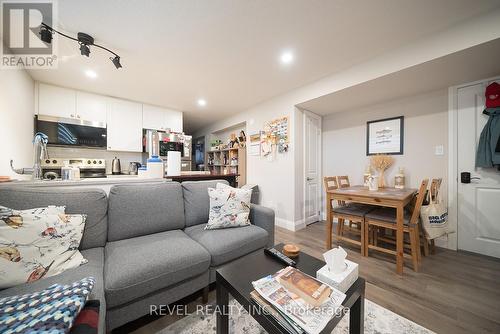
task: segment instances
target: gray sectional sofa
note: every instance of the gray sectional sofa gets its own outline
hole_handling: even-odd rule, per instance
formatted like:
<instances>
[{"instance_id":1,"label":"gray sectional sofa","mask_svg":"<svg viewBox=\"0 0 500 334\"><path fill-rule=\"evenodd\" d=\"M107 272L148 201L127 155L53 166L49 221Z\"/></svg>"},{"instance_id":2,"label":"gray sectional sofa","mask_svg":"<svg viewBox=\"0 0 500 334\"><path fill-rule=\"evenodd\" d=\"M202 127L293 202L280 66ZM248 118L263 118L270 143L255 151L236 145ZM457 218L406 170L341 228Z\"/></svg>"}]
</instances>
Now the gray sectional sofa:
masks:
<instances>
[{"instance_id":1,"label":"gray sectional sofa","mask_svg":"<svg viewBox=\"0 0 500 334\"><path fill-rule=\"evenodd\" d=\"M208 219L209 207L208 187L215 187L216 183L225 181L200 181L195 182L118 185L112 187L108 197L103 190L61 187L41 188L0 188L0 205L16 209L25 209L50 205L65 205L67 213L84 213L88 216L80 248L82 255L90 262L79 267L45 279L0 291L0 297L31 292L43 289L55 283L70 283L87 276L94 276L97 281L90 299L99 299L101 303L99 332L104 333L149 313L150 305L169 304L200 290L215 281L215 269L251 252L272 245L274 241L274 211L255 204L251 205L250 219L253 225L238 228L215 230L203 230Z\"/></svg>"}]
</instances>

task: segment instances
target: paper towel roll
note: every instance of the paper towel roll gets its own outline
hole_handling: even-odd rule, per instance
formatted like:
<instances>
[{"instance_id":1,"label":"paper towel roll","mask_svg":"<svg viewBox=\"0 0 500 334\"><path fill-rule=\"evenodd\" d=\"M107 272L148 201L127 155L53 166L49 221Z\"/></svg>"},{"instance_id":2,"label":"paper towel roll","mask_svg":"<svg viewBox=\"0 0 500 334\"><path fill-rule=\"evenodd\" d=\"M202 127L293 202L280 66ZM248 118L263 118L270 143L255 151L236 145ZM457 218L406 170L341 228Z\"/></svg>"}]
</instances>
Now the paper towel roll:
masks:
<instances>
[{"instance_id":1,"label":"paper towel roll","mask_svg":"<svg viewBox=\"0 0 500 334\"><path fill-rule=\"evenodd\" d=\"M167 158L167 176L179 176L181 173L181 152L177 151L168 151Z\"/></svg>"}]
</instances>

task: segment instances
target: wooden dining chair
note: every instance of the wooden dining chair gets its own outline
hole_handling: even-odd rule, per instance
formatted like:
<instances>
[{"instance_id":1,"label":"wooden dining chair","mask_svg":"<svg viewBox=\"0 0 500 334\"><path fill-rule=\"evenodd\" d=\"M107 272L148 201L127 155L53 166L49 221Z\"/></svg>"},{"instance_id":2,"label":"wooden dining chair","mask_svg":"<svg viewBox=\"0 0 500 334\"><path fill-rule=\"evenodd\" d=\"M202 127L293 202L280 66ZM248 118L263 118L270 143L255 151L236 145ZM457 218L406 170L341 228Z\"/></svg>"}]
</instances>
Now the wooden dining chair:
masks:
<instances>
[{"instance_id":1,"label":"wooden dining chair","mask_svg":"<svg viewBox=\"0 0 500 334\"><path fill-rule=\"evenodd\" d=\"M344 235L344 224L346 220L354 222L360 225L361 232L364 230L364 215L368 212L372 210L372 207L368 205L351 203L347 203L343 201L338 201L338 205L336 207L332 202L332 217L337 219L337 242L342 241L360 246L360 251L363 256L365 253L365 248L364 233L359 233L360 237L360 240L354 239ZM339 188L338 177L324 177L325 190L329 191L334 190Z\"/></svg>"},{"instance_id":2,"label":"wooden dining chair","mask_svg":"<svg viewBox=\"0 0 500 334\"><path fill-rule=\"evenodd\" d=\"M345 175L346 176L337 176L337 181L339 188L346 188L350 187L350 184L349 177ZM354 221L349 220L349 229L352 230L352 227L354 223L356 226L357 232L361 232L360 228L360 226Z\"/></svg>"},{"instance_id":3,"label":"wooden dining chair","mask_svg":"<svg viewBox=\"0 0 500 334\"><path fill-rule=\"evenodd\" d=\"M409 245L411 256L405 253L404 256L411 258L414 271L418 271L419 263L421 262L420 239L421 224L420 221L420 211L426 192L429 180L425 178L422 182L416 197L413 202L409 210L405 210L404 217L404 234L409 234ZM370 229L382 227L389 230L397 230L396 221L396 209L392 208L378 208L365 215L365 230L366 250L367 256L370 249L379 251L396 256L397 254L395 250L388 248L382 247L380 243L376 244L370 243L369 236Z\"/></svg>"}]
</instances>

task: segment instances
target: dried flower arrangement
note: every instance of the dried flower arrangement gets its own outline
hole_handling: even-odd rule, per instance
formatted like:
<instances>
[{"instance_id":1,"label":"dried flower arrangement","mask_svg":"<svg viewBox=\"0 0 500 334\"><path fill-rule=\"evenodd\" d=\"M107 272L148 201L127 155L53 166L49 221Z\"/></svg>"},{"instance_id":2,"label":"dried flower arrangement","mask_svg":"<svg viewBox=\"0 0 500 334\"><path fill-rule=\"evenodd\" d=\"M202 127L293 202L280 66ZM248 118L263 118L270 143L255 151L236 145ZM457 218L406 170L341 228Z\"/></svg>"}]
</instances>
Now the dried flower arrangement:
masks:
<instances>
[{"instance_id":1,"label":"dried flower arrangement","mask_svg":"<svg viewBox=\"0 0 500 334\"><path fill-rule=\"evenodd\" d=\"M373 168L379 172L379 186L380 188L385 187L385 183L384 174L385 170L389 168L394 162L394 158L391 156L383 154L379 154L381 155L375 155L371 157L371 164Z\"/></svg>"}]
</instances>

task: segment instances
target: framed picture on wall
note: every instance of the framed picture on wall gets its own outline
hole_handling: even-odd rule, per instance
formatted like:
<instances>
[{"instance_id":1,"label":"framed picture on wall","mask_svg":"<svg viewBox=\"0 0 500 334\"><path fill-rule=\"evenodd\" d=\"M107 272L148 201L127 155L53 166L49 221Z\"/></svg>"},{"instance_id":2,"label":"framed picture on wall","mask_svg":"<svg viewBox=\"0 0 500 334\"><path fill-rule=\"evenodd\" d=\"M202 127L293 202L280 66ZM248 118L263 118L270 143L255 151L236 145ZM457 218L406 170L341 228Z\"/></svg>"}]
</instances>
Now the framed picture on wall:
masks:
<instances>
[{"instance_id":1,"label":"framed picture on wall","mask_svg":"<svg viewBox=\"0 0 500 334\"><path fill-rule=\"evenodd\" d=\"M366 151L368 156L378 154L403 155L404 139L404 116L399 117L389 118L385 119L370 121L367 122L367 128Z\"/></svg>"}]
</instances>

